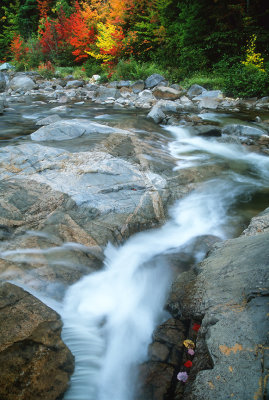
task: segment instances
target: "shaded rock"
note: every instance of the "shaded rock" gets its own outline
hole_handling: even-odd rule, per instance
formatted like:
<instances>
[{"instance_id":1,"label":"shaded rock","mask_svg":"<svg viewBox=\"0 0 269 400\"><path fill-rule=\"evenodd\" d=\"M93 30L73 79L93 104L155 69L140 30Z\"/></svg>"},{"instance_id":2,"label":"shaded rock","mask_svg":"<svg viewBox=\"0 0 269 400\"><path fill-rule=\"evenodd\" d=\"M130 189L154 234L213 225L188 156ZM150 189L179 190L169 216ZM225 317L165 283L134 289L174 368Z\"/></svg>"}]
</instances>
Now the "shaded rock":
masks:
<instances>
[{"instance_id":1,"label":"shaded rock","mask_svg":"<svg viewBox=\"0 0 269 400\"><path fill-rule=\"evenodd\" d=\"M65 86L66 89L75 88L83 87L85 83L84 81L76 80L70 80L72 81L68 81Z\"/></svg>"},{"instance_id":2,"label":"shaded rock","mask_svg":"<svg viewBox=\"0 0 269 400\"><path fill-rule=\"evenodd\" d=\"M265 388L260 384L268 372L263 368L267 339L268 321L266 316L268 312L268 278L269 236L268 232L256 234L255 228L255 236L242 236L236 239L229 240L217 245L207 258L194 270L181 274L174 284L169 303L171 312L181 313L186 317L194 316L203 318L202 326L198 336L198 343L205 341L213 364L213 369L199 372L188 391L189 395L183 398L190 400L225 400L234 396L236 398L263 399L265 395Z\"/></svg>"},{"instance_id":3,"label":"shaded rock","mask_svg":"<svg viewBox=\"0 0 269 400\"><path fill-rule=\"evenodd\" d=\"M96 92L96 101L103 102L110 98L116 99L120 97L120 93L118 89L114 88L110 88L105 86L99 86Z\"/></svg>"},{"instance_id":4,"label":"shaded rock","mask_svg":"<svg viewBox=\"0 0 269 400\"><path fill-rule=\"evenodd\" d=\"M266 143L266 137L265 133L262 129L251 126L236 124L230 124L232 125L228 125L223 128L222 133L224 136L227 135L237 138L240 142L241 143L249 145L257 144L264 145L262 137L264 137Z\"/></svg>"},{"instance_id":5,"label":"shaded rock","mask_svg":"<svg viewBox=\"0 0 269 400\"><path fill-rule=\"evenodd\" d=\"M129 81L120 80L122 81L117 82L117 88L129 88L131 85L131 81L127 80Z\"/></svg>"},{"instance_id":6,"label":"shaded rock","mask_svg":"<svg viewBox=\"0 0 269 400\"><path fill-rule=\"evenodd\" d=\"M62 325L59 315L31 295L20 288L8 283L0 285L0 307L1 311L0 318L1 329L0 346L0 398L7 400L15 400L20 399L34 400L38 399L55 400L62 396L68 386L69 377L74 370L74 360L72 355L61 339L61 331Z\"/></svg>"},{"instance_id":7,"label":"shaded rock","mask_svg":"<svg viewBox=\"0 0 269 400\"><path fill-rule=\"evenodd\" d=\"M135 400L162 400L168 397L170 389L171 383L174 373L174 368L166 363L156 362L152 362L143 364L140 368L140 379L145 383L140 390L138 388L138 393L135 398Z\"/></svg>"},{"instance_id":8,"label":"shaded rock","mask_svg":"<svg viewBox=\"0 0 269 400\"><path fill-rule=\"evenodd\" d=\"M172 88L176 90L180 91L184 93L186 93L186 91L183 87L178 84L172 84L171 86L170 84L170 88Z\"/></svg>"},{"instance_id":9,"label":"shaded rock","mask_svg":"<svg viewBox=\"0 0 269 400\"><path fill-rule=\"evenodd\" d=\"M99 86L93 83L89 83L87 84L86 84L85 88L88 90L93 91L97 91L98 87Z\"/></svg>"},{"instance_id":10,"label":"shaded rock","mask_svg":"<svg viewBox=\"0 0 269 400\"><path fill-rule=\"evenodd\" d=\"M195 97L201 94L205 91L206 91L206 89L199 85L195 84L191 86L187 92L187 96L191 98Z\"/></svg>"},{"instance_id":11,"label":"shaded rock","mask_svg":"<svg viewBox=\"0 0 269 400\"><path fill-rule=\"evenodd\" d=\"M232 125L227 125L222 129L223 134L239 136L259 137L263 135L265 133L262 129L251 126L246 125L234 124L230 124Z\"/></svg>"},{"instance_id":12,"label":"shaded rock","mask_svg":"<svg viewBox=\"0 0 269 400\"><path fill-rule=\"evenodd\" d=\"M6 85L6 81L5 76L1 71L0 73L0 92L1 92L5 91Z\"/></svg>"},{"instance_id":13,"label":"shaded rock","mask_svg":"<svg viewBox=\"0 0 269 400\"><path fill-rule=\"evenodd\" d=\"M160 105L156 104L157 105L154 105L149 113L148 112L147 118L152 120L156 123L160 123L161 122L165 119L165 115L163 111L162 112L162 107Z\"/></svg>"},{"instance_id":14,"label":"shaded rock","mask_svg":"<svg viewBox=\"0 0 269 400\"><path fill-rule=\"evenodd\" d=\"M242 235L248 236L252 236L258 234L266 232L269 232L269 208L266 209L266 210L256 216L257 217L252 218L248 228L243 231Z\"/></svg>"},{"instance_id":15,"label":"shaded rock","mask_svg":"<svg viewBox=\"0 0 269 400\"><path fill-rule=\"evenodd\" d=\"M131 85L131 87L132 89L135 94L137 94L142 91L144 90L145 86L145 84L143 80L139 80L135 82Z\"/></svg>"},{"instance_id":16,"label":"shaded rock","mask_svg":"<svg viewBox=\"0 0 269 400\"><path fill-rule=\"evenodd\" d=\"M179 99L183 92L172 88L171 87L159 86L158 86L153 89L153 93L154 95L157 99L174 100Z\"/></svg>"},{"instance_id":17,"label":"shaded rock","mask_svg":"<svg viewBox=\"0 0 269 400\"><path fill-rule=\"evenodd\" d=\"M196 126L196 127L192 129L195 133L197 136L216 137L220 137L222 133L222 129L215 126L210 126L203 125L199 126Z\"/></svg>"},{"instance_id":18,"label":"shaded rock","mask_svg":"<svg viewBox=\"0 0 269 400\"><path fill-rule=\"evenodd\" d=\"M59 115L55 114L54 115L46 117L41 119L36 122L36 125L39 126L49 125L56 122L61 121L61 117Z\"/></svg>"},{"instance_id":19,"label":"shaded rock","mask_svg":"<svg viewBox=\"0 0 269 400\"><path fill-rule=\"evenodd\" d=\"M159 74L153 74L146 79L145 83L145 87L148 89L150 89L156 86L162 82L166 82L166 79L162 76Z\"/></svg>"},{"instance_id":20,"label":"shaded rock","mask_svg":"<svg viewBox=\"0 0 269 400\"><path fill-rule=\"evenodd\" d=\"M123 132L127 133L127 131L122 131L118 129L92 122L87 121L82 119L74 119L72 120L62 120L43 127L31 134L31 139L35 141L45 141L52 140L57 141L74 139L83 135L87 135L95 133L106 134L117 132Z\"/></svg>"},{"instance_id":21,"label":"shaded rock","mask_svg":"<svg viewBox=\"0 0 269 400\"><path fill-rule=\"evenodd\" d=\"M20 75L16 76L10 81L9 86L12 90L25 90L23 91L32 90L35 86L35 82L29 77L25 75Z\"/></svg>"}]
</instances>

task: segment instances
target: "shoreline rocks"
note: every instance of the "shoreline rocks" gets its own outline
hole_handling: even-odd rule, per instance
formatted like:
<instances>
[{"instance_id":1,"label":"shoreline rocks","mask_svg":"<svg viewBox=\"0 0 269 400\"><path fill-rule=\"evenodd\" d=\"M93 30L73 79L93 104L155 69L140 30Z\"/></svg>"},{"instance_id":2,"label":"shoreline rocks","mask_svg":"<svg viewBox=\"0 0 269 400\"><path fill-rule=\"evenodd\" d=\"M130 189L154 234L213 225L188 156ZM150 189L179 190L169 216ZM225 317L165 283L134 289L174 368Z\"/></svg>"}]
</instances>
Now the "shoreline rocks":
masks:
<instances>
[{"instance_id":1,"label":"shoreline rocks","mask_svg":"<svg viewBox=\"0 0 269 400\"><path fill-rule=\"evenodd\" d=\"M61 338L62 323L58 314L23 289L9 283L0 284L0 324L1 328L0 345L0 398L7 400L37 400L35 399L54 400L61 397L68 387L69 378L74 368L74 359L71 353Z\"/></svg>"}]
</instances>

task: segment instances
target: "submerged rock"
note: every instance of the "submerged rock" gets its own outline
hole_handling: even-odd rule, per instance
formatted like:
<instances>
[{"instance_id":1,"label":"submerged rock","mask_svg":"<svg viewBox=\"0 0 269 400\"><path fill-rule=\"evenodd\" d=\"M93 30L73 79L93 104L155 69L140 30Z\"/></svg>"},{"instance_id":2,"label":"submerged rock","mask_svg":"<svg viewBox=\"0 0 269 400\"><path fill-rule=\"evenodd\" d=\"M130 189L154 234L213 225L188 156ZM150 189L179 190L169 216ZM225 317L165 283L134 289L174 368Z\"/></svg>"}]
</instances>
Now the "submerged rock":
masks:
<instances>
[{"instance_id":1,"label":"submerged rock","mask_svg":"<svg viewBox=\"0 0 269 400\"><path fill-rule=\"evenodd\" d=\"M9 283L0 285L0 323L1 327L0 346L0 398L7 400L34 400L38 399L51 400L59 399L67 389L69 378L74 368L74 358L61 339L61 332L62 324L59 315L36 298L22 289Z\"/></svg>"}]
</instances>

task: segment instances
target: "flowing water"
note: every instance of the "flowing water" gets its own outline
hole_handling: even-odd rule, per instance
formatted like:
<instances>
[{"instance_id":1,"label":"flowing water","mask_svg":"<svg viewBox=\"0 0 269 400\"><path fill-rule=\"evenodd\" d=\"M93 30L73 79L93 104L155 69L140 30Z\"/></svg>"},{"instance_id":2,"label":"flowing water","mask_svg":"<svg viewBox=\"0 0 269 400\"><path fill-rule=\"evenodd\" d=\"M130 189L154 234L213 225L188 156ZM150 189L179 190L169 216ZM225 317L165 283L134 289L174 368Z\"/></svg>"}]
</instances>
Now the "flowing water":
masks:
<instances>
[{"instance_id":1,"label":"flowing water","mask_svg":"<svg viewBox=\"0 0 269 400\"><path fill-rule=\"evenodd\" d=\"M218 176L200 184L196 189L171 207L168 221L160 228L136 234L131 237L121 246L116 248L109 243L106 249L104 265L102 269L84 277L66 290L63 300L56 302L39 293L35 293L61 314L64 324L62 337L75 356L76 362L75 372L71 379L71 385L64 398L66 400L133 400L137 383L137 365L147 359L147 348L150 342L154 328L169 316L163 309L173 277L173 272L165 256L182 251L194 251L190 244L200 237L206 235L213 235L223 239L237 235L248 220L258 212L268 206L267 202L269 185L269 157L247 152L243 146L222 143L214 139L207 139L193 136L185 127L170 127L156 128L134 112L116 112L109 108L88 106L80 109L80 117L110 121L112 125L126 128L128 125L145 135L145 125L158 136L166 137L169 151L177 160L176 170L202 166L225 164ZM0 253L0 257L16 257L49 253L69 250L79 245L65 243L58 248L13 250ZM13 140L21 141L28 140L26 136L21 137L15 128L15 132L4 135L3 145ZM15 109L23 111L25 119L29 118L30 111L24 106L17 105ZM192 256L193 260L200 261L205 254L199 249ZM214 116L222 121L228 116ZM71 148L79 148L84 144L78 143ZM78 109L74 108L73 112L78 118ZM81 244L79 250L88 251ZM49 109L44 107L43 116ZM41 115L39 111L32 119ZM99 139L92 137L92 143ZM33 131L33 127L29 125L29 131Z\"/></svg>"}]
</instances>

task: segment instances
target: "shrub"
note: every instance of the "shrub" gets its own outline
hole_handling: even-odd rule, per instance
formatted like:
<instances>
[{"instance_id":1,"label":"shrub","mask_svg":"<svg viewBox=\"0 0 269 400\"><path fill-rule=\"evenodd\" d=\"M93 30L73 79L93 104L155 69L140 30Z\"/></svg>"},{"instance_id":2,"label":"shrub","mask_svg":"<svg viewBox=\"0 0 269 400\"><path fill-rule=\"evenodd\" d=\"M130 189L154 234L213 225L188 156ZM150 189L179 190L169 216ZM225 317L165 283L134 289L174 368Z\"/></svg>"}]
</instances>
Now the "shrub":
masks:
<instances>
[{"instance_id":1,"label":"shrub","mask_svg":"<svg viewBox=\"0 0 269 400\"><path fill-rule=\"evenodd\" d=\"M89 77L91 77L96 74L100 74L99 75L103 72L103 70L101 66L100 62L92 58L90 59L89 59L83 64L83 68L85 68L86 75Z\"/></svg>"},{"instance_id":2,"label":"shrub","mask_svg":"<svg viewBox=\"0 0 269 400\"><path fill-rule=\"evenodd\" d=\"M55 74L55 69L53 65L52 65L50 61L46 61L48 62L42 63L38 66L38 71L43 77L48 79L52 78Z\"/></svg>"},{"instance_id":3,"label":"shrub","mask_svg":"<svg viewBox=\"0 0 269 400\"><path fill-rule=\"evenodd\" d=\"M238 65L230 69L226 74L224 78L224 84L223 88L226 95L234 97L241 97L245 98L252 97L260 97L268 95L269 87L269 76L267 70L261 70L252 64L248 65L238 64Z\"/></svg>"},{"instance_id":4,"label":"shrub","mask_svg":"<svg viewBox=\"0 0 269 400\"><path fill-rule=\"evenodd\" d=\"M219 90L223 89L224 82L224 78L222 75L216 74L196 73L189 77L190 78L185 78L181 83L181 84L184 88L188 88L194 84L196 84L200 85L209 90Z\"/></svg>"},{"instance_id":5,"label":"shrub","mask_svg":"<svg viewBox=\"0 0 269 400\"><path fill-rule=\"evenodd\" d=\"M120 60L116 67L114 72L111 77L112 80L116 80L127 79L132 80L145 79L149 76L155 73L160 73L158 74L166 75L166 73L159 68L155 63L151 62L145 63L141 63L137 62L134 58L127 60Z\"/></svg>"}]
</instances>

